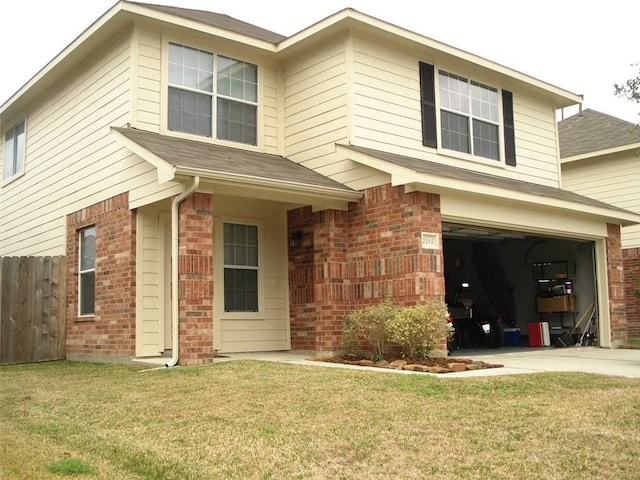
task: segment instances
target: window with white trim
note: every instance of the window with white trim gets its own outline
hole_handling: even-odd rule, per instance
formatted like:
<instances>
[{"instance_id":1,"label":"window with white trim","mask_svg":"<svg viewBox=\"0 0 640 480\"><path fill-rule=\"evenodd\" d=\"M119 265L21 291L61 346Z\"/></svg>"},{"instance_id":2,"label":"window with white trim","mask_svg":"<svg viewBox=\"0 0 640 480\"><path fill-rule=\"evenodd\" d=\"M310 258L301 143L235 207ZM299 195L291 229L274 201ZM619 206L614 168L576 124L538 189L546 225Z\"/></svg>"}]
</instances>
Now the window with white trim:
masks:
<instances>
[{"instance_id":1,"label":"window with white trim","mask_svg":"<svg viewBox=\"0 0 640 480\"><path fill-rule=\"evenodd\" d=\"M500 159L499 144L499 116L498 93L497 89L482 84L444 71L439 71L439 88L441 133L442 147L483 157L496 160Z\"/></svg>"},{"instance_id":2,"label":"window with white trim","mask_svg":"<svg viewBox=\"0 0 640 480\"><path fill-rule=\"evenodd\" d=\"M23 171L25 162L25 120L22 120L9 129L5 132L4 141L3 179L8 179Z\"/></svg>"},{"instance_id":3,"label":"window with white trim","mask_svg":"<svg viewBox=\"0 0 640 480\"><path fill-rule=\"evenodd\" d=\"M231 223L224 223L223 227L224 245L224 311L229 312L255 312L259 311L258 292L259 256L258 235L258 226L245 224Z\"/></svg>"},{"instance_id":4,"label":"window with white trim","mask_svg":"<svg viewBox=\"0 0 640 480\"><path fill-rule=\"evenodd\" d=\"M499 89L441 70L437 71L437 83L435 76L437 68L430 64L419 61L420 93L423 143L426 147L447 149L467 153L475 156L500 161L504 151L504 164L516 167L515 125L513 107L513 93L504 89Z\"/></svg>"},{"instance_id":5,"label":"window with white trim","mask_svg":"<svg viewBox=\"0 0 640 480\"><path fill-rule=\"evenodd\" d=\"M78 292L79 296L78 303L80 316L93 315L95 312L95 267L96 263L95 259L96 251L96 234L95 225L79 231L79 257L78 280Z\"/></svg>"},{"instance_id":6,"label":"window with white trim","mask_svg":"<svg viewBox=\"0 0 640 480\"><path fill-rule=\"evenodd\" d=\"M257 145L257 110L258 74L256 65L232 58L177 44L169 43L168 98L168 130L177 131L253 145Z\"/></svg>"}]
</instances>

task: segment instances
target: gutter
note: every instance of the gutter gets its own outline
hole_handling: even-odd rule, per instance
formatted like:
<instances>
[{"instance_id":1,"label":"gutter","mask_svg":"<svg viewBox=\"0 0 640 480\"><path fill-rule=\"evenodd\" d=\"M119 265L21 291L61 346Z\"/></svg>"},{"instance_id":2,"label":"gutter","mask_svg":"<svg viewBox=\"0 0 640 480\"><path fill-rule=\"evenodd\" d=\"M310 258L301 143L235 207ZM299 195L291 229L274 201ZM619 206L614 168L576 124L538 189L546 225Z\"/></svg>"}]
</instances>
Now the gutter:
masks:
<instances>
[{"instance_id":1,"label":"gutter","mask_svg":"<svg viewBox=\"0 0 640 480\"><path fill-rule=\"evenodd\" d=\"M178 276L179 234L179 207L181 203L195 192L199 185L200 180L200 176L194 176L192 185L173 199L171 210L171 308L172 336L172 356L169 362L165 363L165 368L173 367L178 363L179 355L179 301L178 297L179 293Z\"/></svg>"}]
</instances>

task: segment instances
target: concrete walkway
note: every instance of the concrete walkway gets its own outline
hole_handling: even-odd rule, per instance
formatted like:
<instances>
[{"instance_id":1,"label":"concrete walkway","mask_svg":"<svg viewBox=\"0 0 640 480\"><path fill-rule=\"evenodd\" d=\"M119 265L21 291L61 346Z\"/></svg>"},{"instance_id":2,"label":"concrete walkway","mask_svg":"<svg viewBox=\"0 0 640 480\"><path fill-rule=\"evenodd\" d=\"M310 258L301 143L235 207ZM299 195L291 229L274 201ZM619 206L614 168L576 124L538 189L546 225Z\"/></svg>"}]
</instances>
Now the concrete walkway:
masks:
<instances>
[{"instance_id":1,"label":"concrete walkway","mask_svg":"<svg viewBox=\"0 0 640 480\"><path fill-rule=\"evenodd\" d=\"M436 375L441 378L462 378L546 372L582 372L634 378L640 378L640 350L620 349L605 349L596 347L538 348L503 347L499 349L471 350L461 350L454 353L452 357L461 357L504 365L502 368L489 369ZM279 362L302 365L330 368L364 369L395 374L408 374L433 375L426 373L345 365L307 360L311 355L293 351L265 352L229 354L223 358L215 358L214 363L244 359Z\"/></svg>"}]
</instances>

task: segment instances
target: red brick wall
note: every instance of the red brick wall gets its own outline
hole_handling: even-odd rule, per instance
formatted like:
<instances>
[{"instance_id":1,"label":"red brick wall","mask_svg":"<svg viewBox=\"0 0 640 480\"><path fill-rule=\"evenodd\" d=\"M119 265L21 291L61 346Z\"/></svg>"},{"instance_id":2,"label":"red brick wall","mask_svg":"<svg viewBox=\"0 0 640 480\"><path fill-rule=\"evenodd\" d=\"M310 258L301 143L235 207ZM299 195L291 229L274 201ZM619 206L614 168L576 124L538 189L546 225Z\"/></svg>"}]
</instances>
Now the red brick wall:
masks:
<instances>
[{"instance_id":1,"label":"red brick wall","mask_svg":"<svg viewBox=\"0 0 640 480\"><path fill-rule=\"evenodd\" d=\"M355 286L354 296L358 305L373 303L388 295L397 304L409 306L431 299L444 299L445 289L442 250L421 250L421 232L438 233L442 245L441 231L440 199L438 195L420 192L404 193L404 187L385 185L366 190L364 199L349 209L350 223L349 275Z\"/></svg>"},{"instance_id":2,"label":"red brick wall","mask_svg":"<svg viewBox=\"0 0 640 480\"><path fill-rule=\"evenodd\" d=\"M135 301L136 255L136 214L128 208L128 194L124 193L71 214L67 216L67 331L66 347L68 356L123 356L130 357L135 354L135 323L136 305ZM79 230L95 224L96 238L95 315L78 317L78 276Z\"/></svg>"},{"instance_id":3,"label":"red brick wall","mask_svg":"<svg viewBox=\"0 0 640 480\"><path fill-rule=\"evenodd\" d=\"M313 222L311 206L288 211L289 267L290 315L291 348L295 350L316 350L315 323L314 283Z\"/></svg>"},{"instance_id":4,"label":"red brick wall","mask_svg":"<svg viewBox=\"0 0 640 480\"><path fill-rule=\"evenodd\" d=\"M348 212L330 210L312 213L310 207L289 212L289 236L298 231L302 232L302 240L299 246L289 248L289 274L291 294L291 315L292 349L327 351L340 350L343 318L352 308L380 302L388 295L399 305L413 305L434 298L443 300L445 291L442 250L424 252L421 247L421 232L442 234L439 196L420 192L405 193L404 188L385 185L365 190L363 200L351 204Z\"/></svg>"},{"instance_id":5,"label":"red brick wall","mask_svg":"<svg viewBox=\"0 0 640 480\"><path fill-rule=\"evenodd\" d=\"M640 248L629 248L622 251L625 276L625 294L626 304L627 326L627 333L629 338L640 338L640 299L635 296L634 292L640 288L638 281L640 278Z\"/></svg>"},{"instance_id":6,"label":"red brick wall","mask_svg":"<svg viewBox=\"0 0 640 480\"><path fill-rule=\"evenodd\" d=\"M626 307L625 300L625 286L623 264L623 259L621 245L621 234L619 225L607 224L607 231L608 235L606 244L608 268L608 283L610 313L611 339L613 346L626 343L627 337Z\"/></svg>"},{"instance_id":7,"label":"red brick wall","mask_svg":"<svg viewBox=\"0 0 640 480\"><path fill-rule=\"evenodd\" d=\"M210 361L214 357L213 344L213 208L212 194L196 193L185 200L180 206L179 221L179 365L201 364Z\"/></svg>"}]
</instances>

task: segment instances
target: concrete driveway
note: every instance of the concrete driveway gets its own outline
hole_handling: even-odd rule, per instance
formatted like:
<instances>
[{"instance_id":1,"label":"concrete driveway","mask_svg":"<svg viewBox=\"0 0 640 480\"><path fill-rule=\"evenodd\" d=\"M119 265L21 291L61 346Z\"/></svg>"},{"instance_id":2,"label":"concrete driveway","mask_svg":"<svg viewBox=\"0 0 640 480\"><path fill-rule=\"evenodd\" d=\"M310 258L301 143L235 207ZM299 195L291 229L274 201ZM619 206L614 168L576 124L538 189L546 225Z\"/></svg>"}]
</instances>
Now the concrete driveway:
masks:
<instances>
[{"instance_id":1,"label":"concrete driveway","mask_svg":"<svg viewBox=\"0 0 640 480\"><path fill-rule=\"evenodd\" d=\"M595 347L535 348L503 347L498 349L468 350L457 351L451 356L469 358L497 364L503 364L504 368L487 369L437 375L441 378L462 378L547 372L582 372L634 378L640 378L640 350L620 349L606 349ZM276 352L230 354L224 358L216 359L214 363L242 359L262 360L330 368L368 369L378 372L431 375L426 373L368 367L353 366L307 360L308 354L292 351Z\"/></svg>"}]
</instances>

